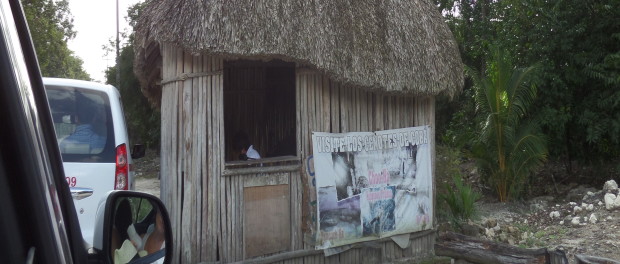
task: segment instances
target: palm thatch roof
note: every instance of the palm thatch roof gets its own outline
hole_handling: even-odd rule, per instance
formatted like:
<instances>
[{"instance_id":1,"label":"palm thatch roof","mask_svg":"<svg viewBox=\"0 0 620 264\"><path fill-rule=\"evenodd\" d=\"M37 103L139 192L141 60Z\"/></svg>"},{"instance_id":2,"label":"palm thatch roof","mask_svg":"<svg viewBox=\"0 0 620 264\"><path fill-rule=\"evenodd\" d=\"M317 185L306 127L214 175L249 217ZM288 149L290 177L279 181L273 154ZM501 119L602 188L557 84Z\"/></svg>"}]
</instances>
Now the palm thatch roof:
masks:
<instances>
[{"instance_id":1,"label":"palm thatch roof","mask_svg":"<svg viewBox=\"0 0 620 264\"><path fill-rule=\"evenodd\" d=\"M375 89L390 93L394 92L433 95L443 92L451 96L460 91L464 80L462 63L457 45L451 32L437 9L430 0L152 0L146 5L136 28L136 51L135 70L143 86L143 92L150 97L156 96L157 91L154 69L160 64L159 44L170 43L195 54L211 53L246 59L261 59L276 58L310 66L327 74L333 79L342 83L368 89Z\"/></svg>"}]
</instances>

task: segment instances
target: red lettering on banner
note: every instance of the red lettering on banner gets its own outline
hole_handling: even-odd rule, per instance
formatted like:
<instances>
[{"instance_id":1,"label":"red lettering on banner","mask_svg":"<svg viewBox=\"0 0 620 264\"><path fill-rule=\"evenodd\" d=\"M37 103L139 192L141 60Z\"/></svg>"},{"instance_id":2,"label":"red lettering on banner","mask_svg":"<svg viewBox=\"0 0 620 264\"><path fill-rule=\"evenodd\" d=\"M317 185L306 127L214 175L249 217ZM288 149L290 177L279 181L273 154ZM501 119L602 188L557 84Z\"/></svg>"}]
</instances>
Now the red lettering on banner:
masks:
<instances>
[{"instance_id":1,"label":"red lettering on banner","mask_svg":"<svg viewBox=\"0 0 620 264\"><path fill-rule=\"evenodd\" d=\"M369 176L369 183L370 185L383 184L388 184L389 182L389 174L386 168L381 171L381 173L376 173L370 169L368 174Z\"/></svg>"},{"instance_id":2,"label":"red lettering on banner","mask_svg":"<svg viewBox=\"0 0 620 264\"><path fill-rule=\"evenodd\" d=\"M369 201L384 200L388 199L392 199L392 191L390 190L384 190L382 191L372 192L368 192L367 195L367 200Z\"/></svg>"}]
</instances>

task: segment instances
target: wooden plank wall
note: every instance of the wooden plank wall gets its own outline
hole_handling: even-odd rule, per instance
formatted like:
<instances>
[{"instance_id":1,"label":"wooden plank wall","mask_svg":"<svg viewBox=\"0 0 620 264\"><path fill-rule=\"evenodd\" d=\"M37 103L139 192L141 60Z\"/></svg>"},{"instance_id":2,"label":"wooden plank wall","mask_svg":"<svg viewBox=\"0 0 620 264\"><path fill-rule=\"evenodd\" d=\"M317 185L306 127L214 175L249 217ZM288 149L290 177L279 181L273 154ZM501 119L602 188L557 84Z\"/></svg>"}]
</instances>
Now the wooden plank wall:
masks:
<instances>
[{"instance_id":1,"label":"wooden plank wall","mask_svg":"<svg viewBox=\"0 0 620 264\"><path fill-rule=\"evenodd\" d=\"M215 57L194 56L170 45L162 45L163 65L162 69L161 142L161 197L169 212L173 229L173 247L174 263L196 263L200 261L216 261L218 245L221 241L219 212L221 207L227 206L224 202L220 203L222 187L220 177L223 166L223 152L221 146L223 131L223 98L222 71L223 59ZM183 79L178 77L191 73L198 73L198 76Z\"/></svg>"}]
</instances>

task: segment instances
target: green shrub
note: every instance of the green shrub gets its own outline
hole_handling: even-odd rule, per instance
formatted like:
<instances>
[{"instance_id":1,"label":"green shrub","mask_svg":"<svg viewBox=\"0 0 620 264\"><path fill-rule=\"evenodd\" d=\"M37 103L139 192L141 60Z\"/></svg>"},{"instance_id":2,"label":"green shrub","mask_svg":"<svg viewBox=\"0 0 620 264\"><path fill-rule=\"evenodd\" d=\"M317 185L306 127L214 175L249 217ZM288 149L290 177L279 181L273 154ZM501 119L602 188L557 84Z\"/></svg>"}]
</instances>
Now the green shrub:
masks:
<instances>
[{"instance_id":1,"label":"green shrub","mask_svg":"<svg viewBox=\"0 0 620 264\"><path fill-rule=\"evenodd\" d=\"M460 229L462 223L475 217L477 213L475 205L475 202L481 198L481 194L475 191L468 185L464 184L461 175L457 173L453 175L452 179L453 179L452 185L445 183L444 188L447 192L438 194L439 200L444 202L447 206L449 210L449 219L453 227Z\"/></svg>"}]
</instances>

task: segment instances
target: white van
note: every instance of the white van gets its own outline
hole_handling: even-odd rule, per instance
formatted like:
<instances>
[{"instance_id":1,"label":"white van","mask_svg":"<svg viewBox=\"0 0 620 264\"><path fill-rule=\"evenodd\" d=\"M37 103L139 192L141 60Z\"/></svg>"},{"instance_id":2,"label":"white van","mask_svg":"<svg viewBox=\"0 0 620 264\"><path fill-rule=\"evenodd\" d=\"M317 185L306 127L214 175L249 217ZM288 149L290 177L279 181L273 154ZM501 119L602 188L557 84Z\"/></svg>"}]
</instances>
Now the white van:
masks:
<instances>
[{"instance_id":1,"label":"white van","mask_svg":"<svg viewBox=\"0 0 620 264\"><path fill-rule=\"evenodd\" d=\"M115 87L93 82L77 80L54 78L43 78L57 138L64 165L66 180L72 190L73 198L84 239L91 246L93 242L94 230L97 207L101 199L109 190L133 190L135 185L132 157L129 153L129 143L119 91ZM144 155L144 149L134 149L134 158L138 158Z\"/></svg>"}]
</instances>

